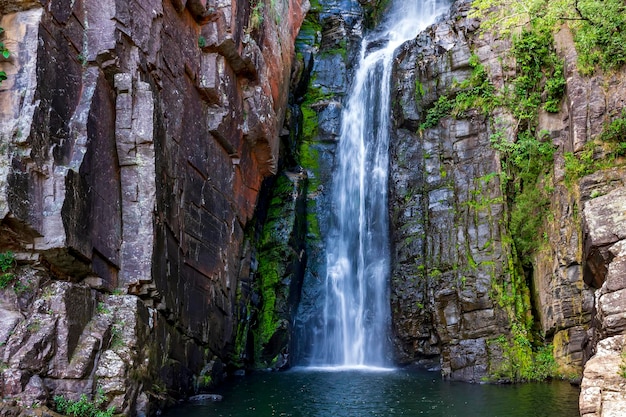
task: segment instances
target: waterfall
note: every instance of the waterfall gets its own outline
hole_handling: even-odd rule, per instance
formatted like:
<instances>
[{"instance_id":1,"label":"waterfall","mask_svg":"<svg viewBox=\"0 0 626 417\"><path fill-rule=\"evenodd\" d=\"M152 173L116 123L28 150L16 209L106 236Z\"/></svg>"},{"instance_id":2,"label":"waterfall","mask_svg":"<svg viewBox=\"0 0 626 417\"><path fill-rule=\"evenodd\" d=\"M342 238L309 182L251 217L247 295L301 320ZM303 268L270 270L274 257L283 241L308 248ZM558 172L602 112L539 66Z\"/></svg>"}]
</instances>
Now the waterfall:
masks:
<instances>
[{"instance_id":1,"label":"waterfall","mask_svg":"<svg viewBox=\"0 0 626 417\"><path fill-rule=\"evenodd\" d=\"M378 30L365 38L361 46L360 58L342 116L342 125L333 178L331 225L326 244L327 260L327 272L322 293L324 297L322 317L323 327L314 340L311 365L354 368L365 367L383 367L389 364L388 353L390 318L389 291L389 229L387 199L389 133L390 129L390 82L394 51L403 43L413 38L447 8L447 2L434 0L395 0L386 19Z\"/></svg>"}]
</instances>

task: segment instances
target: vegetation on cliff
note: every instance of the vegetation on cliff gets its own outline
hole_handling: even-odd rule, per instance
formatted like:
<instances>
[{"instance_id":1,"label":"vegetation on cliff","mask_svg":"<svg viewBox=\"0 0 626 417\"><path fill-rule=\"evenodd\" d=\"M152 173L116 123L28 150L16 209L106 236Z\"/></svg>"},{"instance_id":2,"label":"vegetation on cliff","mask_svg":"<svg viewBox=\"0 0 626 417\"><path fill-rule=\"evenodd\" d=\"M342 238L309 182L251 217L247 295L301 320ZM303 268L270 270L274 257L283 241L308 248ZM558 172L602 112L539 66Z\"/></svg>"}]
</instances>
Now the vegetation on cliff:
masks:
<instances>
[{"instance_id":1,"label":"vegetation on cliff","mask_svg":"<svg viewBox=\"0 0 626 417\"><path fill-rule=\"evenodd\" d=\"M15 275L13 272L16 263L15 258L13 253L9 251L0 254L0 289L4 289L8 287L15 279Z\"/></svg>"},{"instance_id":2,"label":"vegetation on cliff","mask_svg":"<svg viewBox=\"0 0 626 417\"><path fill-rule=\"evenodd\" d=\"M562 98L565 92L564 63L555 51L553 35L565 24L572 30L578 57L578 73L588 76L597 71L613 72L626 62L623 28L626 23L626 5L618 0L604 2L587 0L549 2L533 1L529 2L478 0L473 3L483 31L510 34L512 43L510 56L515 64L514 77L505 78L505 87L496 93L496 106L501 106L513 116L513 121L494 118L490 120L495 132L491 137L492 146L499 151L502 169L500 177L502 190L507 199L507 230L511 239L510 287L494 294L500 305L506 309L511 320L511 335L507 338L501 337L491 340L501 348L504 360L494 371L493 377L514 380L533 380L554 376L559 372L550 345L542 346L543 335L534 329L526 281L533 275L535 256L547 240L546 222L551 219L550 196L554 190L553 172L555 148L549 131L539 131L539 114L542 110L549 113L560 112ZM626 113L610 115L602 133L586 144L581 152L564 152L565 183L569 186L583 176L621 163L626 147L622 141L626 132ZM509 136L512 127L517 137L512 141Z\"/></svg>"},{"instance_id":3,"label":"vegetation on cliff","mask_svg":"<svg viewBox=\"0 0 626 417\"><path fill-rule=\"evenodd\" d=\"M503 248L510 256L504 268L507 277L492 276L492 299L506 312L510 322L510 335L491 338L491 349L500 352L500 357L490 364L490 380L540 380L557 374L557 368L552 353L552 347L544 344L543 336L534 328L528 277L532 270L533 256L544 242L543 227L549 213L550 195L552 191L552 171L555 149L548 132L539 131L539 115L542 110L549 113L559 112L566 85L563 60L558 57L553 42L552 30L543 23L531 20L517 29L512 37L512 47L503 63L515 66L505 75L503 87L497 89L491 82L488 73L475 54L470 59L471 74L466 80L454 83L425 113L419 130L435 127L443 117L466 118L471 110L477 111L488 118L491 129L491 146L498 151L501 166L498 177L508 210L504 214ZM487 7L495 5L479 2L479 11L493 17L494 21L482 27L493 28L496 20L503 17ZM493 116L497 108L504 109L509 116Z\"/></svg>"},{"instance_id":4,"label":"vegetation on cliff","mask_svg":"<svg viewBox=\"0 0 626 417\"><path fill-rule=\"evenodd\" d=\"M105 398L102 392L98 392L93 401L89 400L85 394L81 395L78 401L76 401L65 398L64 396L58 395L54 397L54 402L56 411L62 414L73 417L113 417L114 409L112 406L105 411L102 410L105 402Z\"/></svg>"},{"instance_id":5,"label":"vegetation on cliff","mask_svg":"<svg viewBox=\"0 0 626 417\"><path fill-rule=\"evenodd\" d=\"M623 29L626 25L626 4L621 0L560 0L547 2L540 0L523 1L511 0L477 0L472 3L476 10L475 15L481 17L483 30L509 33L526 26L527 22L549 32L558 30L564 22L573 30L577 49L579 56L578 64L580 72L585 75L591 74L595 69L610 70L618 68L626 62L626 33Z\"/></svg>"},{"instance_id":6,"label":"vegetation on cliff","mask_svg":"<svg viewBox=\"0 0 626 417\"><path fill-rule=\"evenodd\" d=\"M10 55L9 51L6 47L4 43L5 42L0 41L0 54L4 59L8 59ZM2 81L6 80L7 76L5 71L0 71L0 83L1 85ZM0 27L0 36L2 36L4 32L4 28Z\"/></svg>"}]
</instances>

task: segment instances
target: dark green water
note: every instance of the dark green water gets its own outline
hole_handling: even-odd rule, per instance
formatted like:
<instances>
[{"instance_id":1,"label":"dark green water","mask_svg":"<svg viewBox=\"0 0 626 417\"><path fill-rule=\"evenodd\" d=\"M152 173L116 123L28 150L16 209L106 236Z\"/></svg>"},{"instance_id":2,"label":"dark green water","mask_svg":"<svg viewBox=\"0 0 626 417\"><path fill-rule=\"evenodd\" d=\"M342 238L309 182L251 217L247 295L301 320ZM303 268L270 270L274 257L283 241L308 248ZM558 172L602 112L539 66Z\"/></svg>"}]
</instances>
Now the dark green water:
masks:
<instances>
[{"instance_id":1,"label":"dark green water","mask_svg":"<svg viewBox=\"0 0 626 417\"><path fill-rule=\"evenodd\" d=\"M441 381L439 374L424 371L357 372L353 371L333 372L295 370L281 373L260 373L235 380L215 392L224 396L223 402L183 405L163 414L167 417L216 417L268 417L272 416L311 417L411 416L458 417L578 417L578 389L565 382L555 382L542 384L498 385L483 385Z\"/></svg>"}]
</instances>

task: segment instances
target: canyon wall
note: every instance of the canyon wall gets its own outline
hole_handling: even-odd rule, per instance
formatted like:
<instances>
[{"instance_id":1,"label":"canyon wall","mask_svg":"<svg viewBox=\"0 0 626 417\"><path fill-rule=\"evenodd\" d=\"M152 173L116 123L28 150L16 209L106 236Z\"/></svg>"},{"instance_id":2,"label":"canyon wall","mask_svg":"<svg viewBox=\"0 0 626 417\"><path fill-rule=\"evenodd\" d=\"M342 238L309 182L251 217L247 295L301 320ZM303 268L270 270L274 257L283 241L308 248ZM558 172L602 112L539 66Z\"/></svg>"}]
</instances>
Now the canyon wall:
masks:
<instances>
[{"instance_id":1,"label":"canyon wall","mask_svg":"<svg viewBox=\"0 0 626 417\"><path fill-rule=\"evenodd\" d=\"M440 357L443 376L466 381L524 379L534 376L520 371L526 361L541 362L541 346L547 346L556 362L556 373L575 382L582 374L581 416L618 415L624 412L623 341L625 304L622 266L624 158L615 148L626 133L621 127L626 89L624 70L598 71L588 77L580 75L572 32L564 25L553 37L553 47L562 65L563 88L553 107L546 104L550 96L547 87L540 96L540 107L531 123L518 116L516 107L497 95L518 88L524 70L515 58L511 37L479 31L479 21L469 16L470 2L455 2L451 14L399 50L394 83L396 128L391 148L391 229L395 244L392 279L392 312L398 359L408 363L431 357ZM524 187L545 190L539 206L523 206ZM532 235L532 251L516 233L538 218L539 222ZM523 178L534 169L538 171L532 183L521 183L510 172ZM516 159L524 161L523 170L511 171ZM534 142L526 142L525 129L534 132ZM560 63L548 78L560 76ZM550 83L538 80L541 87Z\"/></svg>"},{"instance_id":2,"label":"canyon wall","mask_svg":"<svg viewBox=\"0 0 626 417\"><path fill-rule=\"evenodd\" d=\"M208 387L223 376L223 363L237 363L255 350L236 351L235 345L268 342L237 337L240 319L256 291L257 272L250 241L254 239L254 215L263 180L277 172L296 36L309 5L307 1L243 2L226 0L94 1L0 1L1 26L10 57L0 63L8 78L0 85L0 253L13 252L9 285L0 291L0 359L2 366L0 385L6 407L45 404L54 394L76 399L82 394L103 396L106 404L127 415L151 413L168 400ZM266 329L263 337L270 338L276 329Z\"/></svg>"},{"instance_id":3,"label":"canyon wall","mask_svg":"<svg viewBox=\"0 0 626 417\"><path fill-rule=\"evenodd\" d=\"M0 253L13 252L8 285L0 291L0 384L3 413L35 404L49 404L53 395L103 397L107 404L128 415L148 415L172 399L209 389L227 373L251 367L283 367L308 361L312 330L319 326L320 288L326 274L325 235L329 221L329 194L342 107L363 32L380 18L385 1L345 0L242 2L224 0L104 1L0 0L1 25L10 57L0 63L8 78L0 86ZM582 381L581 415L589 417L624 411L623 345L626 325L624 227L626 172L622 155L614 157L603 136L625 107L626 87L623 70L583 77L576 68L577 53L569 29L562 27L551 46L563 62L563 87L557 98L540 93L541 106L553 98L551 110L538 110L532 124L531 143L512 105L494 99L520 76L509 37L480 32L480 22L469 15L471 1L456 1L448 15L397 51L392 87L394 103L389 192L393 248L391 294L394 359L397 363L437 363L445 377L457 380L505 382L543 376L532 367L553 356L560 376ZM519 196L533 187L546 192L539 204L522 206ZM514 229L533 225L530 242L520 241ZM522 168L515 173L512 152L523 153ZM535 182L517 183L533 166Z\"/></svg>"}]
</instances>

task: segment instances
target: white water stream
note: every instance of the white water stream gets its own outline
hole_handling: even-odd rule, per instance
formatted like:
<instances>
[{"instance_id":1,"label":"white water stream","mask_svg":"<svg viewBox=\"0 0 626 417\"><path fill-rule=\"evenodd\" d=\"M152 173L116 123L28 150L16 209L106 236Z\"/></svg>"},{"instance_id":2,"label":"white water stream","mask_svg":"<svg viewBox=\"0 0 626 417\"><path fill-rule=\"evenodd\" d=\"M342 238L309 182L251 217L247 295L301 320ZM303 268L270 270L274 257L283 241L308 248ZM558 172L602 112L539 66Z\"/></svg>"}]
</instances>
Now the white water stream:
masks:
<instances>
[{"instance_id":1,"label":"white water stream","mask_svg":"<svg viewBox=\"0 0 626 417\"><path fill-rule=\"evenodd\" d=\"M389 231L387 198L389 133L390 129L390 81L394 52L401 44L413 38L430 24L447 8L448 2L440 0L394 0L388 17L377 31L364 39L362 43L360 59L342 116L341 134L336 156L336 168L333 176L331 229L327 241L327 272L324 291L323 332L318 336L313 349L313 366L349 368L389 367L388 353L390 318L389 291Z\"/></svg>"}]
</instances>

